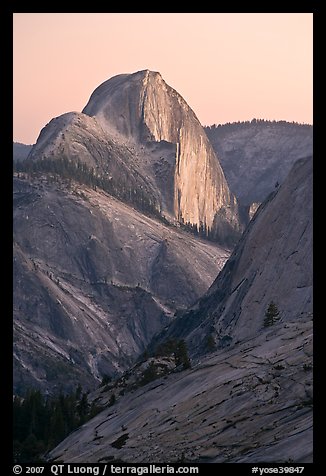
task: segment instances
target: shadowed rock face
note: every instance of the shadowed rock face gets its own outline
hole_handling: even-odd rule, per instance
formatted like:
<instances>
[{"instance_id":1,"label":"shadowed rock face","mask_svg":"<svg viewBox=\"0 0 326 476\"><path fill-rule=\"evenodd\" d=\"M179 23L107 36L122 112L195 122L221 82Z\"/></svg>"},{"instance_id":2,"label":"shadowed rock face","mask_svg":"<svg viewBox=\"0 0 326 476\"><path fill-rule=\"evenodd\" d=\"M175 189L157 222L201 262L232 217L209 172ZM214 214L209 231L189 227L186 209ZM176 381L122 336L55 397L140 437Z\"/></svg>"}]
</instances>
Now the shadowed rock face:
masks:
<instances>
[{"instance_id":1,"label":"shadowed rock face","mask_svg":"<svg viewBox=\"0 0 326 476\"><path fill-rule=\"evenodd\" d=\"M187 339L194 355L205 351L205 343L208 335L213 334L222 347L228 338L228 344L241 342L245 338L251 337L262 331L265 312L270 302L274 301L280 312L280 319L285 322L295 316L299 319L312 311L312 158L297 160L282 186L271 194L261 206L247 228L224 268L208 291L191 310L173 322L166 334L181 337Z\"/></svg>"},{"instance_id":2,"label":"shadowed rock face","mask_svg":"<svg viewBox=\"0 0 326 476\"><path fill-rule=\"evenodd\" d=\"M28 145L20 143L13 142L13 159L16 161L22 161L26 159L32 148L32 145Z\"/></svg>"},{"instance_id":3,"label":"shadowed rock face","mask_svg":"<svg viewBox=\"0 0 326 476\"><path fill-rule=\"evenodd\" d=\"M229 255L227 251L151 219L104 193L75 184L53 184L45 177L37 179L14 179L14 388L18 393L30 385L51 391L60 389L73 390L79 382L85 387L92 388L104 374L114 375L126 369L145 348L154 335L170 322L176 308L190 306L209 286Z\"/></svg>"},{"instance_id":4,"label":"shadowed rock face","mask_svg":"<svg viewBox=\"0 0 326 476\"><path fill-rule=\"evenodd\" d=\"M194 113L181 96L172 88L166 84L159 73L146 70L131 74L125 74L114 77L105 82L94 91L82 113L67 113L52 120L42 131L28 158L35 160L45 158L66 157L72 160L80 159L99 174L113 177L117 183L122 180L131 189L137 188L143 190L157 202L159 207L170 221L178 221L188 223L214 231L218 241L234 243L242 229L238 214L237 200L230 192L219 162L203 128Z\"/></svg>"},{"instance_id":5,"label":"shadowed rock face","mask_svg":"<svg viewBox=\"0 0 326 476\"><path fill-rule=\"evenodd\" d=\"M284 121L258 121L254 120L250 122L227 124L216 127L204 127L209 139L219 159L231 191L236 197L240 205L248 207L252 204L263 202L269 193L275 189L275 184L283 183L295 161L301 158L312 156L313 152L313 127L310 125L291 123Z\"/></svg>"},{"instance_id":6,"label":"shadowed rock face","mask_svg":"<svg viewBox=\"0 0 326 476\"><path fill-rule=\"evenodd\" d=\"M243 237L210 289L191 310L174 320L156 343L169 338L186 338L193 358L193 368L158 379L121 397L113 407L107 408L81 428L69 436L50 453L49 458L66 462L105 462L117 460L130 463L175 462L241 463L284 462L303 463L312 462L312 401L312 352L312 159L304 159L296 162L284 184L265 201L246 230ZM264 327L264 313L271 299L275 302L280 312L279 319L270 327ZM214 336L216 344L214 351L206 346L208 335ZM102 395L102 404L107 405L110 394ZM118 448L115 442L123 439L124 444Z\"/></svg>"}]
</instances>

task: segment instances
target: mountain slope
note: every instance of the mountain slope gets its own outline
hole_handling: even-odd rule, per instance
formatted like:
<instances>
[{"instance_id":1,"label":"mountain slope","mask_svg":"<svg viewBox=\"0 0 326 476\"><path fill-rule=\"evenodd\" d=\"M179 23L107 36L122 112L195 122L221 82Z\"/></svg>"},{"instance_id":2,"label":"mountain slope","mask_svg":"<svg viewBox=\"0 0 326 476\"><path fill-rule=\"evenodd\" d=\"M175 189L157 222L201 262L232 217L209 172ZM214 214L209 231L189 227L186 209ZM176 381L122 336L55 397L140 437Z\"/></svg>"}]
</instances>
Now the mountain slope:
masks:
<instances>
[{"instance_id":1,"label":"mountain slope","mask_svg":"<svg viewBox=\"0 0 326 476\"><path fill-rule=\"evenodd\" d=\"M30 152L32 148L32 145L27 145L22 143L14 142L13 143L13 160L18 161L25 160Z\"/></svg>"},{"instance_id":2,"label":"mountain slope","mask_svg":"<svg viewBox=\"0 0 326 476\"><path fill-rule=\"evenodd\" d=\"M135 191L140 191L159 208L160 195L158 191L154 180L144 174L143 168L136 153L133 149L111 137L96 119L81 113L70 112L53 119L42 129L37 141L28 157L28 161L34 162L38 161L42 163L45 159L50 160L64 159L77 166L78 161L86 165L90 173L96 178L102 178L111 183L114 188L124 193L133 195Z\"/></svg>"},{"instance_id":3,"label":"mountain slope","mask_svg":"<svg viewBox=\"0 0 326 476\"><path fill-rule=\"evenodd\" d=\"M230 194L221 168L203 129L194 113L180 95L169 86L165 82L159 73L145 70L129 75L119 75L105 82L95 90L83 112L98 119L104 128L113 129L128 137L132 137L138 142L144 143L154 141L159 142L163 140L176 145L176 150L174 180L174 214L177 219L194 224L204 224L211 229L217 211L222 208L234 207L235 203Z\"/></svg>"},{"instance_id":4,"label":"mountain slope","mask_svg":"<svg viewBox=\"0 0 326 476\"><path fill-rule=\"evenodd\" d=\"M92 388L104 374L113 375L126 369L145 348L155 333L170 321L176 308L188 306L207 289L228 256L227 251L212 244L198 240L188 234L149 218L101 191L96 191L73 182L53 182L53 177L42 175L34 179L27 175L14 179L14 351L15 366L14 379L15 391L23 393L25 386L33 385L50 391L75 389L77 383Z\"/></svg>"},{"instance_id":5,"label":"mountain slope","mask_svg":"<svg viewBox=\"0 0 326 476\"><path fill-rule=\"evenodd\" d=\"M252 337L261 331L266 310L270 302L274 301L279 310L282 323L295 316L300 317L312 312L312 217L312 158L297 160L282 186L271 194L261 206L247 228L224 268L208 291L191 310L173 322L166 335L186 338L193 352L197 353L205 351L207 336L212 334L220 346L231 342L236 343L245 338Z\"/></svg>"},{"instance_id":6,"label":"mountain slope","mask_svg":"<svg viewBox=\"0 0 326 476\"><path fill-rule=\"evenodd\" d=\"M105 82L94 91L82 113L68 113L52 120L42 131L29 157L30 161L48 158L65 157L73 161L77 158L94 169L95 174L109 176L116 184L123 180L129 190L142 189L155 202L157 209L173 222L177 221L190 224L212 232L218 241L234 243L242 229L239 217L236 200L230 192L221 167L205 132L194 113L181 96L164 81L159 73L146 70L131 74L118 75Z\"/></svg>"},{"instance_id":7,"label":"mountain slope","mask_svg":"<svg viewBox=\"0 0 326 476\"><path fill-rule=\"evenodd\" d=\"M297 323L276 324L274 328L244 342L241 348L234 348L206 356L192 369L164 377L120 397L116 404L105 409L93 419L71 434L48 455L49 460L68 463L106 462L149 463L287 463L312 463L313 416L312 411L312 321L301 318ZM119 447L119 441L124 443Z\"/></svg>"},{"instance_id":8,"label":"mountain slope","mask_svg":"<svg viewBox=\"0 0 326 476\"><path fill-rule=\"evenodd\" d=\"M154 347L168 339L186 338L193 358L193 369L174 373L131 391L68 437L48 455L49 459L67 462L111 462L115 460L132 463L174 462L245 463L312 463L313 417L312 362L312 159L303 159L296 162L283 185L268 198L260 208L228 261L207 293L191 309L175 319L155 342ZM279 319L270 327L264 326L265 311L272 299L280 311ZM213 336L217 344L214 351L206 345L208 336Z\"/></svg>"},{"instance_id":9,"label":"mountain slope","mask_svg":"<svg viewBox=\"0 0 326 476\"><path fill-rule=\"evenodd\" d=\"M284 121L264 121L254 120L250 122L225 124L217 126L205 127L207 135L220 161L231 191L237 198L240 204L244 206L249 206L253 203L261 203L274 188L277 183L281 185L297 159L312 156L313 152L313 126L291 123Z\"/></svg>"}]
</instances>

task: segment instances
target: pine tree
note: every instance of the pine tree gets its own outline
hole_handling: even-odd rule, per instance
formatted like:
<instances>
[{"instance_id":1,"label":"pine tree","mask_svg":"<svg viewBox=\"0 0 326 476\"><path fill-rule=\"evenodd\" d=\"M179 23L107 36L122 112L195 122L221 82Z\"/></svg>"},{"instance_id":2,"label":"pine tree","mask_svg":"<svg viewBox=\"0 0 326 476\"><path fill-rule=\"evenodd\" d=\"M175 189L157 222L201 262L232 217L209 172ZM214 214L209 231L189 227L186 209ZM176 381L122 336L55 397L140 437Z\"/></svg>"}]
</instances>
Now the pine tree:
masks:
<instances>
[{"instance_id":1,"label":"pine tree","mask_svg":"<svg viewBox=\"0 0 326 476\"><path fill-rule=\"evenodd\" d=\"M65 425L64 417L62 412L61 405L56 404L53 409L53 414L52 412L50 423L51 431L50 446L53 446L52 447L57 444L66 436Z\"/></svg>"},{"instance_id":2,"label":"pine tree","mask_svg":"<svg viewBox=\"0 0 326 476\"><path fill-rule=\"evenodd\" d=\"M206 342L207 349L210 353L211 352L215 350L216 350L216 345L215 340L212 334L208 334Z\"/></svg>"},{"instance_id":3,"label":"pine tree","mask_svg":"<svg viewBox=\"0 0 326 476\"><path fill-rule=\"evenodd\" d=\"M264 323L264 327L268 327L272 326L275 322L275 321L279 319L279 311L276 305L273 301L271 301L266 311L265 316Z\"/></svg>"},{"instance_id":4,"label":"pine tree","mask_svg":"<svg viewBox=\"0 0 326 476\"><path fill-rule=\"evenodd\" d=\"M182 339L182 340L178 341L177 347L175 352L174 354L175 358L176 366L182 365L184 370L185 369L191 368L191 363L188 355L188 351L186 342Z\"/></svg>"},{"instance_id":5,"label":"pine tree","mask_svg":"<svg viewBox=\"0 0 326 476\"><path fill-rule=\"evenodd\" d=\"M82 388L80 384L79 384L76 389L75 394L75 398L76 400L80 400L82 393Z\"/></svg>"},{"instance_id":6,"label":"pine tree","mask_svg":"<svg viewBox=\"0 0 326 476\"><path fill-rule=\"evenodd\" d=\"M142 376L141 385L145 385L150 382L158 378L157 369L154 363L155 362L150 362L148 366L144 371Z\"/></svg>"},{"instance_id":7,"label":"pine tree","mask_svg":"<svg viewBox=\"0 0 326 476\"><path fill-rule=\"evenodd\" d=\"M112 379L109 375L105 374L102 378L102 380L100 386L101 387L103 387L110 383L112 380ZM107 278L104 279L107 280Z\"/></svg>"},{"instance_id":8,"label":"pine tree","mask_svg":"<svg viewBox=\"0 0 326 476\"><path fill-rule=\"evenodd\" d=\"M14 462L20 463L37 462L38 460L45 451L51 449L73 430L97 414L102 409L94 401L90 404L86 393L82 391L80 384L75 391L69 395L61 393L57 396L52 397L42 395L39 390L31 389L27 392L24 398L15 396L13 400L13 440Z\"/></svg>"},{"instance_id":9,"label":"pine tree","mask_svg":"<svg viewBox=\"0 0 326 476\"><path fill-rule=\"evenodd\" d=\"M85 423L86 419L89 410L90 404L89 406L88 400L87 393L83 393L81 398L77 405L77 410L80 418L80 422L79 423L81 424Z\"/></svg>"}]
</instances>

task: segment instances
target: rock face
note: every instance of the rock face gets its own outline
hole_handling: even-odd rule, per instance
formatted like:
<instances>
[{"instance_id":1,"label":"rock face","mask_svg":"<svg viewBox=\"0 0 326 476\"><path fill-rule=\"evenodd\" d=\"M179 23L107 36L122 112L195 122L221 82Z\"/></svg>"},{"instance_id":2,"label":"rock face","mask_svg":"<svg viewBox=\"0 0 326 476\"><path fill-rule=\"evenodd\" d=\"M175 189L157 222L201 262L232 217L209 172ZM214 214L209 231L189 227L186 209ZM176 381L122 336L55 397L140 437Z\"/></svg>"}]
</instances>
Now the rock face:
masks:
<instances>
[{"instance_id":1,"label":"rock face","mask_svg":"<svg viewBox=\"0 0 326 476\"><path fill-rule=\"evenodd\" d=\"M186 338L194 355L205 351L208 336L212 334L219 346L231 345L253 336L262 331L265 313L271 301L275 303L280 313L279 317L284 323L296 316L297 320L312 312L312 287L313 283L312 258L312 158L297 160L289 175L281 187L272 193L261 206L250 223L225 266L207 293L196 304L191 310L172 323L166 335Z\"/></svg>"},{"instance_id":2,"label":"rock face","mask_svg":"<svg viewBox=\"0 0 326 476\"><path fill-rule=\"evenodd\" d=\"M51 121L42 131L30 155L30 159L52 158L63 155L73 160L77 157L96 169L96 173L109 175L119 183L122 175L128 186L142 188L158 202L158 207L170 221L178 221L204 228L207 232L212 231L220 242L233 242L238 238L242 228L239 217L236 199L230 192L219 162L202 126L194 113L181 96L164 81L159 73L146 70L131 74L124 74L116 76L103 83L94 91L82 113L67 113Z\"/></svg>"},{"instance_id":3,"label":"rock face","mask_svg":"<svg viewBox=\"0 0 326 476\"><path fill-rule=\"evenodd\" d=\"M81 113L70 112L53 119L42 129L37 141L27 159L33 161L49 159L65 158L73 163L82 162L97 177L103 177L113 182L117 188L132 192L140 189L147 197L155 202L161 199L154 180L145 176L143 166L134 150L111 137L102 127L97 119Z\"/></svg>"},{"instance_id":4,"label":"rock face","mask_svg":"<svg viewBox=\"0 0 326 476\"><path fill-rule=\"evenodd\" d=\"M206 356L190 370L172 374L137 389L120 397L115 405L108 408L70 435L48 455L48 459L72 463L102 462L155 463L268 463L305 463L312 462L312 416L312 321L306 316L292 322L275 324L272 330L264 330L261 334L242 342L241 348L226 349ZM103 403L108 404L109 396L105 399L102 393Z\"/></svg>"},{"instance_id":5,"label":"rock face","mask_svg":"<svg viewBox=\"0 0 326 476\"><path fill-rule=\"evenodd\" d=\"M92 389L105 374L114 375L126 369L145 348L155 333L170 322L176 308L189 306L207 289L229 255L227 251L212 244L198 240L188 234L147 217L101 191L96 191L73 182L51 183L51 177L43 175L33 179L28 175L14 180L14 390L19 393L31 385L48 391L74 390L78 383Z\"/></svg>"},{"instance_id":6,"label":"rock face","mask_svg":"<svg viewBox=\"0 0 326 476\"><path fill-rule=\"evenodd\" d=\"M276 184L282 184L297 159L312 156L313 152L313 126L291 123L284 121L270 121L254 120L249 122L220 125L205 128L208 137L219 159L231 190L242 206L248 207L255 202L263 202L269 193L273 191Z\"/></svg>"},{"instance_id":7,"label":"rock face","mask_svg":"<svg viewBox=\"0 0 326 476\"><path fill-rule=\"evenodd\" d=\"M239 463L284 462L305 463L312 462L312 199L312 159L304 159L296 162L284 184L267 199L256 214L234 252L209 290L192 309L174 320L156 343L171 338L184 338L188 343L193 359L193 368L158 379L121 397L113 407L108 408L68 437L49 454L49 459L67 462L107 462L117 460L130 463L177 462ZM271 326L264 326L265 311L272 299L279 309L279 319ZM215 338L216 345L208 347L208 336Z\"/></svg>"},{"instance_id":8,"label":"rock face","mask_svg":"<svg viewBox=\"0 0 326 476\"><path fill-rule=\"evenodd\" d=\"M32 148L32 145L28 145L20 143L14 142L13 143L13 160L17 161L21 161L26 159Z\"/></svg>"},{"instance_id":9,"label":"rock face","mask_svg":"<svg viewBox=\"0 0 326 476\"><path fill-rule=\"evenodd\" d=\"M83 111L86 114L96 117L101 123L103 128L114 129L125 136L130 137L141 143L166 141L176 145L176 149L174 173L174 214L177 219L194 224L202 224L208 228L212 228L216 214L221 209L225 210L227 219L232 220L232 214L236 214L236 203L234 198L230 193L222 170L211 145L200 123L194 113L181 96L173 89L167 85L159 73L146 70L129 75L119 75L105 82L95 90ZM236 224L236 217L232 221Z\"/></svg>"}]
</instances>

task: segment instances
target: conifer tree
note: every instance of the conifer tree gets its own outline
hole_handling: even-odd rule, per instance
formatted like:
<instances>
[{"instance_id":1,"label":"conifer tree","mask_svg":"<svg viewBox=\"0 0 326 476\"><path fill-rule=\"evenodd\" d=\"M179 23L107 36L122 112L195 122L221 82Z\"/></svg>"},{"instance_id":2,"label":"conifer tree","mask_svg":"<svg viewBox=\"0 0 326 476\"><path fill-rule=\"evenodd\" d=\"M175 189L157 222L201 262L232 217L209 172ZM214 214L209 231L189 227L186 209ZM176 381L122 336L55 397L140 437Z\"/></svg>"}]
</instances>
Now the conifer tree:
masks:
<instances>
[{"instance_id":1,"label":"conifer tree","mask_svg":"<svg viewBox=\"0 0 326 476\"><path fill-rule=\"evenodd\" d=\"M185 369L191 368L191 363L188 355L188 351L186 342L183 339L179 341L178 340L177 347L174 354L175 356L176 365L178 366L182 364L184 370Z\"/></svg>"},{"instance_id":2,"label":"conifer tree","mask_svg":"<svg viewBox=\"0 0 326 476\"><path fill-rule=\"evenodd\" d=\"M207 347L207 350L210 352L214 351L216 349L216 345L215 340L212 334L209 334L207 337L206 343Z\"/></svg>"},{"instance_id":3,"label":"conifer tree","mask_svg":"<svg viewBox=\"0 0 326 476\"><path fill-rule=\"evenodd\" d=\"M279 319L279 311L276 305L273 301L271 301L266 311L265 316L264 323L264 327L268 327L272 326L275 322L275 321Z\"/></svg>"}]
</instances>

